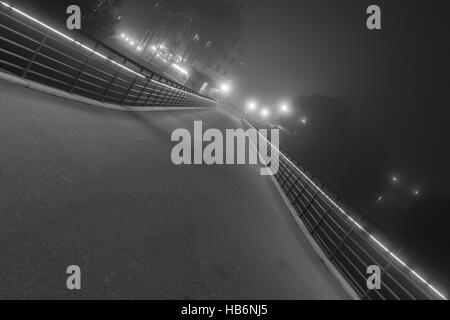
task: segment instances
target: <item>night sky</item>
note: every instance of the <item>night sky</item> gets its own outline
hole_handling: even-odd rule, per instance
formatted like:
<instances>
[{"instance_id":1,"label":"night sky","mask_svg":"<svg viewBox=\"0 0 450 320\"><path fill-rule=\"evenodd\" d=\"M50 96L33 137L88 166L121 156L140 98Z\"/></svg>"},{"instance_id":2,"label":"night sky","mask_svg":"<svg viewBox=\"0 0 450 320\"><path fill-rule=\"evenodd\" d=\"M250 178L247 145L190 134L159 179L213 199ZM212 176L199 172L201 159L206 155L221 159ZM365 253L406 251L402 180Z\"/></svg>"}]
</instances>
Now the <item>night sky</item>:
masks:
<instances>
[{"instance_id":1,"label":"night sky","mask_svg":"<svg viewBox=\"0 0 450 320\"><path fill-rule=\"evenodd\" d=\"M450 223L450 163L449 140L450 135L448 94L450 69L448 13L444 1L290 0L241 0L244 6L243 16L245 37L248 45L243 73L235 76L249 97L270 105L289 98L295 106L298 97L304 94L311 98L307 105L296 105L310 121L294 135L282 136L282 145L307 167L331 185L375 221L392 233L448 279L450 275L450 254L447 247L450 242L450 234L447 230ZM145 1L129 0L124 5L124 26L137 29L145 27ZM382 31L369 31L366 27L366 8L374 3L382 8ZM392 176L399 176L399 184L393 184ZM421 190L419 196L412 195L415 189ZM376 201L382 194L383 202Z\"/></svg>"}]
</instances>

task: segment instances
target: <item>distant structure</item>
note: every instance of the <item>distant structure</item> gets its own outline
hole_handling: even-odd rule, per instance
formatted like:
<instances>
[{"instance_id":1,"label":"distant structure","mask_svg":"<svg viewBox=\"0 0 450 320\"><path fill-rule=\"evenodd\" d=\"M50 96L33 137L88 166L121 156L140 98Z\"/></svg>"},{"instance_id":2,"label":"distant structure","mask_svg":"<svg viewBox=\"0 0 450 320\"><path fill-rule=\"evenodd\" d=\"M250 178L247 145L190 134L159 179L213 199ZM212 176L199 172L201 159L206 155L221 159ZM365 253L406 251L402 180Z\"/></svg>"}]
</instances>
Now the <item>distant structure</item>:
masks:
<instances>
[{"instance_id":1,"label":"distant structure","mask_svg":"<svg viewBox=\"0 0 450 320\"><path fill-rule=\"evenodd\" d=\"M240 87L239 83L246 66L246 55L248 51L248 42L244 39L236 39L230 46L229 50L220 55L211 58L204 63L203 61L195 61L193 65L196 70L204 74L210 81L202 84L201 93L212 96L219 95L220 93L220 86L224 84L229 84L232 88L231 93L227 98L231 100L238 97L241 93L239 89Z\"/></svg>"}]
</instances>

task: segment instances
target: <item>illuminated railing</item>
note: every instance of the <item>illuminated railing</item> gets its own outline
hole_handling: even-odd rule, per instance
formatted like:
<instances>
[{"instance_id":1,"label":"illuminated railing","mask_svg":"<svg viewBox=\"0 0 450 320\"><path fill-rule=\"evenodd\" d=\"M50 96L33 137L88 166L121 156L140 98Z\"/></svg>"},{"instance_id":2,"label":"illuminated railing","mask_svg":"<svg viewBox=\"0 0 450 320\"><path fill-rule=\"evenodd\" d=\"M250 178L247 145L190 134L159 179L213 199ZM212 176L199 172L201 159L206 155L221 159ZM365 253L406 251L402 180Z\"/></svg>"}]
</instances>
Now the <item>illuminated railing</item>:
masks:
<instances>
[{"instance_id":1,"label":"illuminated railing","mask_svg":"<svg viewBox=\"0 0 450 320\"><path fill-rule=\"evenodd\" d=\"M386 300L447 300L448 282L427 267L410 252L400 245L383 230L356 209L341 199L334 191L305 169L292 158L288 156L287 152L272 145L273 149L279 154L279 170L275 177L282 190L290 201L297 214L323 252L360 298L371 300L377 299ZM371 266L378 266L381 270L381 290L368 290L367 281L370 275L366 270ZM243 125L247 128L255 128L249 121L244 120ZM266 138L260 135L259 139L264 139L270 145ZM267 150L260 150L265 155ZM259 145L256 140L253 145Z\"/></svg>"},{"instance_id":2,"label":"illuminated railing","mask_svg":"<svg viewBox=\"0 0 450 320\"><path fill-rule=\"evenodd\" d=\"M0 0L0 68L26 79L34 81L102 102L135 107L165 107L198 108L215 106L216 102L193 91L171 80L157 74L133 61L106 45L87 36L79 36L83 39L76 39L37 19L19 9L15 8Z\"/></svg>"}]
</instances>

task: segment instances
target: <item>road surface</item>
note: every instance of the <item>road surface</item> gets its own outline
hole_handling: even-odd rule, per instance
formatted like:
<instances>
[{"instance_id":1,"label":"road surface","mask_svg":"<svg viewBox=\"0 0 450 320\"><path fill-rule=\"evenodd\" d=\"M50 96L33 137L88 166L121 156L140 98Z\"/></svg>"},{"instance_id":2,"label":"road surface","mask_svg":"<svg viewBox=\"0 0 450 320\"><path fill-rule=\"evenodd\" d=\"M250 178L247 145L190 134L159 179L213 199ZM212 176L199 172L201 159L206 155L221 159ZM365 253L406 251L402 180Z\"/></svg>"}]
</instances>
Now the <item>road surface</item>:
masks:
<instances>
[{"instance_id":1,"label":"road surface","mask_svg":"<svg viewBox=\"0 0 450 320\"><path fill-rule=\"evenodd\" d=\"M204 111L130 113L87 106L0 81L0 298L85 299L346 299L345 293L321 263L295 224L270 178L260 176L257 166L174 166L170 157L173 144L170 140L172 131L179 128L192 129L194 120L202 120L205 128L236 128L237 122L216 110ZM69 291L66 287L66 267L77 264L82 270L82 291Z\"/></svg>"}]
</instances>

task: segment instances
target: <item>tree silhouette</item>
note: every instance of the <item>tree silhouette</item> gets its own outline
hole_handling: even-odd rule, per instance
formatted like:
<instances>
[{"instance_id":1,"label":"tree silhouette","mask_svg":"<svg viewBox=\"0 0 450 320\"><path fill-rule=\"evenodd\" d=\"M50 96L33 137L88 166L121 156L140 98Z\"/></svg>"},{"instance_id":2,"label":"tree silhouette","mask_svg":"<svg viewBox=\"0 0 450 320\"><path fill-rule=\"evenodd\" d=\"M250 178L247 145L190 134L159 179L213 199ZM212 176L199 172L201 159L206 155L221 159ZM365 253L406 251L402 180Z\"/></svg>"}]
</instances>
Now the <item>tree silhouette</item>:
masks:
<instances>
[{"instance_id":1,"label":"tree silhouette","mask_svg":"<svg viewBox=\"0 0 450 320\"><path fill-rule=\"evenodd\" d=\"M189 1L179 0L164 0L161 4L159 16L164 20L157 31L163 42L169 43L171 47L182 53L182 57L188 59L191 63L196 60L200 60L205 63L212 58L227 51L240 37L242 33L241 6L229 1L219 0L193 0Z\"/></svg>"}]
</instances>

